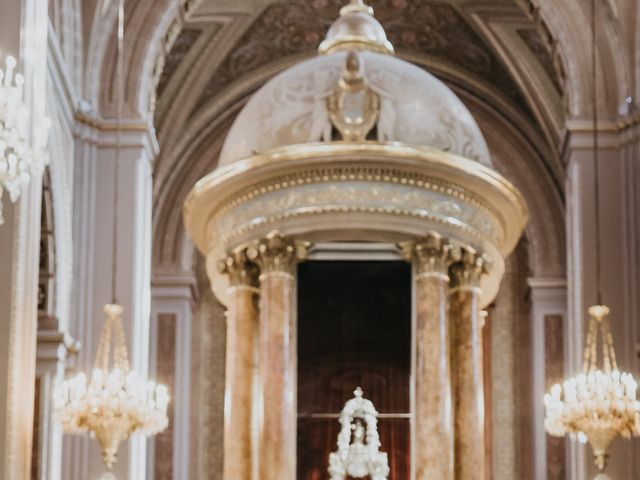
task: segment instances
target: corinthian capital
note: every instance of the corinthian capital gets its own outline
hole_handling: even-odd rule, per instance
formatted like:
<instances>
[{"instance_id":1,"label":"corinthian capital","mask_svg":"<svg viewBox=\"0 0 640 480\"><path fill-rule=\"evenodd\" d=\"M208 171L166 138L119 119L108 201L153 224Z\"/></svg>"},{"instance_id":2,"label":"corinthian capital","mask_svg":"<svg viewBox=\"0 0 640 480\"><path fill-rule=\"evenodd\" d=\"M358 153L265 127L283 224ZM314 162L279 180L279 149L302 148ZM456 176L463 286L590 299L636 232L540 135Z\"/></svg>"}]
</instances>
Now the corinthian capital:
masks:
<instances>
[{"instance_id":1,"label":"corinthian capital","mask_svg":"<svg viewBox=\"0 0 640 480\"><path fill-rule=\"evenodd\" d=\"M231 286L244 286L257 287L258 283L258 267L248 256L246 247L241 247L232 251L223 259L218 263L218 271L229 276Z\"/></svg>"},{"instance_id":2,"label":"corinthian capital","mask_svg":"<svg viewBox=\"0 0 640 480\"><path fill-rule=\"evenodd\" d=\"M470 287L475 288L479 287L481 278L483 274L489 273L491 266L490 260L483 254L478 252L470 247L462 247L453 251L453 256L455 260L449 268L451 279L451 285L453 288L460 287Z\"/></svg>"},{"instance_id":3,"label":"corinthian capital","mask_svg":"<svg viewBox=\"0 0 640 480\"><path fill-rule=\"evenodd\" d=\"M267 273L279 272L293 274L297 263L306 257L310 244L307 242L298 241L284 235L277 231L273 231L263 238L257 241L248 248L247 253L250 259L256 263L260 268L262 274Z\"/></svg>"},{"instance_id":4,"label":"corinthian capital","mask_svg":"<svg viewBox=\"0 0 640 480\"><path fill-rule=\"evenodd\" d=\"M448 265L450 261L453 247L449 240L436 233L429 233L424 237L400 244L405 259L413 263L417 270L417 275L427 274L440 274L446 276Z\"/></svg>"}]
</instances>

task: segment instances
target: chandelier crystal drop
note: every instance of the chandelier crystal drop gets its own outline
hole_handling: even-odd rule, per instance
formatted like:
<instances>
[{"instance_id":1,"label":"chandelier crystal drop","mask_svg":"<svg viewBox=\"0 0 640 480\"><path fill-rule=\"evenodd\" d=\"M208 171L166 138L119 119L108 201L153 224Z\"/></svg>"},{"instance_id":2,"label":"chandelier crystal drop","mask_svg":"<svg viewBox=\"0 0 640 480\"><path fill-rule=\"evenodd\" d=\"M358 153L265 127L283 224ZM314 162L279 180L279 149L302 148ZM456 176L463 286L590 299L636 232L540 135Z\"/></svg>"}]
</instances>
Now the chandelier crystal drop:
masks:
<instances>
[{"instance_id":1,"label":"chandelier crystal drop","mask_svg":"<svg viewBox=\"0 0 640 480\"><path fill-rule=\"evenodd\" d=\"M99 341L95 367L89 379L83 372L62 383L54 393L55 418L61 422L64 430L69 433L79 433L90 432L98 441L102 450L103 460L107 468L111 469L115 463L117 453L120 443L128 438L133 432L140 431L146 435L155 435L168 427L167 409L169 401L168 389L163 385L156 385L153 381L148 381L129 369L128 356L122 318L123 307L116 304L108 304L103 307L106 317ZM110 360L113 355L113 365L110 367ZM113 340L113 352L110 348Z\"/></svg>"},{"instance_id":2,"label":"chandelier crystal drop","mask_svg":"<svg viewBox=\"0 0 640 480\"><path fill-rule=\"evenodd\" d=\"M609 307L598 305L589 309L590 318L582 373L559 384L554 385L544 399L546 411L545 428L550 435L562 437L568 435L592 446L595 462L599 470L603 471L606 465L607 451L612 441L619 436L629 438L633 435L640 435L640 404L637 400L637 383L631 374L618 370L608 319ZM598 367L598 339L600 335L602 339L602 368Z\"/></svg>"},{"instance_id":3,"label":"chandelier crystal drop","mask_svg":"<svg viewBox=\"0 0 640 480\"><path fill-rule=\"evenodd\" d=\"M0 68L0 225L4 223L2 215L2 205L1 200L5 189L8 193L11 201L16 202L23 191L28 185L32 176L41 174L48 163L46 148L48 133L51 124L49 119L45 117L39 125L35 127L31 136L30 114L24 98L24 91L25 79L21 74L15 73L16 59L9 55L6 59L5 69Z\"/></svg>"}]
</instances>

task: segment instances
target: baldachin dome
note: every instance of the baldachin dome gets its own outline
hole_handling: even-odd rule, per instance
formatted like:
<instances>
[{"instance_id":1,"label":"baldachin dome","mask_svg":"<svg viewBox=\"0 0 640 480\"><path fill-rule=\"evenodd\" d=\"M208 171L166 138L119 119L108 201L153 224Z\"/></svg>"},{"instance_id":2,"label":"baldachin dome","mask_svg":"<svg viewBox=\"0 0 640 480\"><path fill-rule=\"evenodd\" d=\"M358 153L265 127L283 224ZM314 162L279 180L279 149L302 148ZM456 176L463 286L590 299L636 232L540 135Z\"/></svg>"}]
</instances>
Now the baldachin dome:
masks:
<instances>
[{"instance_id":1,"label":"baldachin dome","mask_svg":"<svg viewBox=\"0 0 640 480\"><path fill-rule=\"evenodd\" d=\"M375 126L366 139L387 142L397 142L414 146L428 146L465 157L491 166L490 154L480 129L471 114L455 93L439 80L421 68L393 56L393 49L380 25L373 16L373 9L355 0L342 9L340 18L333 24L320 48L321 55L293 66L273 78L254 94L235 121L227 137L220 156L219 166L225 166L239 160L280 147L314 142L335 140L328 102L343 77L348 60L357 52L356 67L366 87L377 95L378 115Z\"/></svg>"}]
</instances>

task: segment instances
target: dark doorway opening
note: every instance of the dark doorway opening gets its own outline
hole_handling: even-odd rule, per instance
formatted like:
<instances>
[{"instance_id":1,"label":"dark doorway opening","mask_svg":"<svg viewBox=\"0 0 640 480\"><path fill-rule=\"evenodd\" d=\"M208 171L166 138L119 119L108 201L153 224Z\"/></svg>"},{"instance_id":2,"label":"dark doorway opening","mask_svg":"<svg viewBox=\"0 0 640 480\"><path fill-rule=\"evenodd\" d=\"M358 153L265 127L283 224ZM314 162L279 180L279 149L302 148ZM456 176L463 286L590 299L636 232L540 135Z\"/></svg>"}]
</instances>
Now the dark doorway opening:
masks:
<instances>
[{"instance_id":1,"label":"dark doorway opening","mask_svg":"<svg viewBox=\"0 0 640 480\"><path fill-rule=\"evenodd\" d=\"M388 452L391 471L389 479L408 480L410 476L410 385L411 363L411 266L402 261L310 261L299 265L298 302L298 480L325 480L328 476L327 470L329 453L336 450L336 442L340 427L338 417L346 401L352 398L354 389L359 385L364 391L364 396L372 401L381 415L378 425L383 451Z\"/></svg>"}]
</instances>

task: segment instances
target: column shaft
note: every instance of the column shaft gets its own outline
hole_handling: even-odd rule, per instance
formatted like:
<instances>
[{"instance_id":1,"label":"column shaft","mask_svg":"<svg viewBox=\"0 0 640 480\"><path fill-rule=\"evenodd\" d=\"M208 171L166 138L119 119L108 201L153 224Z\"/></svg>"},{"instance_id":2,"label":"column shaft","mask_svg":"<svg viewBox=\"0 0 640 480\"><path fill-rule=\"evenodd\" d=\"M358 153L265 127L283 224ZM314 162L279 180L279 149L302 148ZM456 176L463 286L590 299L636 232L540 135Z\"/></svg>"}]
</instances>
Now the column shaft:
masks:
<instances>
[{"instance_id":1,"label":"column shaft","mask_svg":"<svg viewBox=\"0 0 640 480\"><path fill-rule=\"evenodd\" d=\"M221 272L229 274L231 285L229 289L227 316L227 332L225 373L224 442L223 480L253 479L255 452L256 447L253 434L256 419L254 414L256 401L254 394L254 382L256 365L258 328L257 287L257 267L246 259L246 248L233 252L221 265Z\"/></svg>"},{"instance_id":2,"label":"column shaft","mask_svg":"<svg viewBox=\"0 0 640 480\"><path fill-rule=\"evenodd\" d=\"M432 479L453 480L453 430L450 379L449 334L447 314L447 295L449 278L446 274L450 245L437 234L431 234L426 237L403 247L406 258L413 261L416 313L414 339L413 411L414 415L413 435L414 466L415 480L428 480Z\"/></svg>"},{"instance_id":3,"label":"column shaft","mask_svg":"<svg viewBox=\"0 0 640 480\"><path fill-rule=\"evenodd\" d=\"M260 328L260 370L262 401L262 420L259 431L260 439L260 479L271 479L294 480L296 476L297 383L297 341L295 295L295 277L280 271L261 275Z\"/></svg>"},{"instance_id":4,"label":"column shaft","mask_svg":"<svg viewBox=\"0 0 640 480\"><path fill-rule=\"evenodd\" d=\"M297 382L297 347L296 262L306 254L306 245L295 241L276 232L272 232L264 239L257 242L250 253L261 269L260 284L260 331L259 360L261 403L261 410L258 430L259 442L259 479L296 480Z\"/></svg>"},{"instance_id":5,"label":"column shaft","mask_svg":"<svg viewBox=\"0 0 640 480\"><path fill-rule=\"evenodd\" d=\"M253 419L254 403L253 389L258 315L257 303L257 290L253 287L242 285L231 287L229 293L229 306L227 312L227 332L225 386L224 456L224 471L223 476L224 480L252 479L254 443L252 437L254 423Z\"/></svg>"},{"instance_id":6,"label":"column shaft","mask_svg":"<svg viewBox=\"0 0 640 480\"><path fill-rule=\"evenodd\" d=\"M451 349L452 383L454 423L455 472L453 477L457 480L485 480L485 442L483 373L481 333L480 329L479 278L486 267L486 261L469 248L462 252L462 260L451 267L454 287L450 295Z\"/></svg>"},{"instance_id":7,"label":"column shaft","mask_svg":"<svg viewBox=\"0 0 640 480\"><path fill-rule=\"evenodd\" d=\"M415 371L415 444L416 480L440 479L445 480L453 480L453 431L450 382L449 339L446 306L446 276L430 275L422 274L416 278L416 311L415 352L416 356Z\"/></svg>"}]
</instances>

